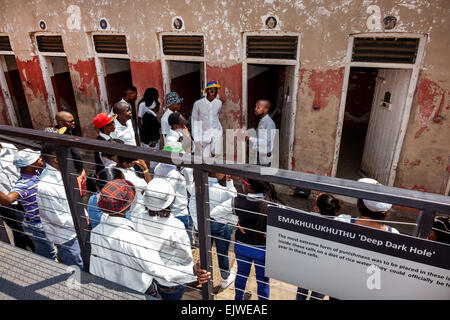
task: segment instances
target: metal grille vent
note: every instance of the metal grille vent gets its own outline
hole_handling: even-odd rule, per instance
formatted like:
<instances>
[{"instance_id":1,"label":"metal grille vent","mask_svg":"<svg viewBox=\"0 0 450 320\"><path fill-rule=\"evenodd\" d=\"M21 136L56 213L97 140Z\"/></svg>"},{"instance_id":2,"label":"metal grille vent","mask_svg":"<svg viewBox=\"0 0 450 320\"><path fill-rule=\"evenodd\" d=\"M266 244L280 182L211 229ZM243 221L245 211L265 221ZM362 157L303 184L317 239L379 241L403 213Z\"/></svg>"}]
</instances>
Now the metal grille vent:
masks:
<instances>
[{"instance_id":1,"label":"metal grille vent","mask_svg":"<svg viewBox=\"0 0 450 320\"><path fill-rule=\"evenodd\" d=\"M64 52L64 49L62 40L61 36L37 36L36 38L39 51L42 52Z\"/></svg>"},{"instance_id":2,"label":"metal grille vent","mask_svg":"<svg viewBox=\"0 0 450 320\"><path fill-rule=\"evenodd\" d=\"M295 60L297 57L297 47L298 37L294 36L248 36L247 39L247 46L246 50L247 58L255 58L278 59L291 59Z\"/></svg>"},{"instance_id":3,"label":"metal grille vent","mask_svg":"<svg viewBox=\"0 0 450 320\"><path fill-rule=\"evenodd\" d=\"M419 39L411 38L355 38L354 41L352 57L352 61L363 62L379 62L402 63L407 63L414 64L416 59L419 41Z\"/></svg>"},{"instance_id":4,"label":"metal grille vent","mask_svg":"<svg viewBox=\"0 0 450 320\"><path fill-rule=\"evenodd\" d=\"M169 35L162 37L163 51L165 55L171 55L194 56L204 56L204 47L203 36L175 36Z\"/></svg>"},{"instance_id":5,"label":"metal grille vent","mask_svg":"<svg viewBox=\"0 0 450 320\"><path fill-rule=\"evenodd\" d=\"M0 36L0 51L12 51L12 50L9 38L8 36Z\"/></svg>"},{"instance_id":6,"label":"metal grille vent","mask_svg":"<svg viewBox=\"0 0 450 320\"><path fill-rule=\"evenodd\" d=\"M120 35L94 35L93 37L94 41L95 49L97 53L104 53L123 54L127 54L126 36Z\"/></svg>"}]
</instances>

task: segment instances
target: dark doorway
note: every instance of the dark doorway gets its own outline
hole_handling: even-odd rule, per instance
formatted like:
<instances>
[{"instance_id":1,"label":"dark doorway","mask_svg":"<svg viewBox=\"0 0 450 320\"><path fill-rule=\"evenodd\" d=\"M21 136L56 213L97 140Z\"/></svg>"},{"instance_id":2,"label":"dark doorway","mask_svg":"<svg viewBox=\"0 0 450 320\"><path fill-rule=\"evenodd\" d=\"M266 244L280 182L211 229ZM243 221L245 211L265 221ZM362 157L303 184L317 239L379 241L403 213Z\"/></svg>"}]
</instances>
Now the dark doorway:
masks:
<instances>
[{"instance_id":1,"label":"dark doorway","mask_svg":"<svg viewBox=\"0 0 450 320\"><path fill-rule=\"evenodd\" d=\"M374 94L378 69L376 68L364 68L352 67L350 71L343 126L340 147L336 177L354 180L357 180L364 176L360 170L366 136L368 127Z\"/></svg>"},{"instance_id":2,"label":"dark doorway","mask_svg":"<svg viewBox=\"0 0 450 320\"><path fill-rule=\"evenodd\" d=\"M254 112L256 102L260 99L268 99L272 105L269 114L274 121L277 128L281 128L282 108L284 103L283 99L286 71L286 66L282 65L257 65L249 64L247 76L248 82L248 98L247 127L256 129L258 125L258 119L255 117Z\"/></svg>"},{"instance_id":3,"label":"dark doorway","mask_svg":"<svg viewBox=\"0 0 450 320\"><path fill-rule=\"evenodd\" d=\"M199 62L173 61L168 61L168 66L170 81L170 90L176 92L184 99L181 105L181 109L180 111L187 120L191 117L194 102L203 96L202 91L204 85L203 82L203 63Z\"/></svg>"},{"instance_id":4,"label":"dark doorway","mask_svg":"<svg viewBox=\"0 0 450 320\"><path fill-rule=\"evenodd\" d=\"M51 80L54 91L55 97L56 102L58 111L67 111L73 115L76 122L76 126L74 134L81 136L81 130L79 118L76 103L75 97L71 80L67 59L66 57L56 57L52 56L47 58L51 64L53 75L51 76Z\"/></svg>"},{"instance_id":5,"label":"dark doorway","mask_svg":"<svg viewBox=\"0 0 450 320\"><path fill-rule=\"evenodd\" d=\"M127 59L104 58L103 60L105 73L105 80L110 108L117 102L121 100L123 96L123 89L127 86L132 84L132 78L131 74L130 61Z\"/></svg>"},{"instance_id":6,"label":"dark doorway","mask_svg":"<svg viewBox=\"0 0 450 320\"><path fill-rule=\"evenodd\" d=\"M29 109L24 92L19 72L15 58L13 55L6 55L4 56L7 68L7 72L5 72L5 76L13 105L14 107L19 126L26 128L33 128L31 117L29 111Z\"/></svg>"}]
</instances>

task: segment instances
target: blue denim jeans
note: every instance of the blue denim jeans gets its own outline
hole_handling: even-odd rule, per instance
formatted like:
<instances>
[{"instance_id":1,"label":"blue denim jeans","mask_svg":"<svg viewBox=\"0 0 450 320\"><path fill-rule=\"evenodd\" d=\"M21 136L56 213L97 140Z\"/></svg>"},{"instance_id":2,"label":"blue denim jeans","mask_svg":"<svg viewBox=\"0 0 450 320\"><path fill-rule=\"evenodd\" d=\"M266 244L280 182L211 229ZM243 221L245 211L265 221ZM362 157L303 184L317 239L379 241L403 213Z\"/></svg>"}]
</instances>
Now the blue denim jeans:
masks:
<instances>
[{"instance_id":1,"label":"blue denim jeans","mask_svg":"<svg viewBox=\"0 0 450 320\"><path fill-rule=\"evenodd\" d=\"M252 263L255 262L255 272L256 272L258 299L261 300L266 300L269 298L270 292L269 278L264 276L265 268L265 246L257 246L253 247L236 241L234 250L238 267L235 282L235 300L243 300L247 281L250 271Z\"/></svg>"},{"instance_id":2,"label":"blue denim jeans","mask_svg":"<svg viewBox=\"0 0 450 320\"><path fill-rule=\"evenodd\" d=\"M176 218L182 222L183 222L189 238L191 246L194 244L193 231L193 223L192 219L190 215L186 215L182 216L176 216Z\"/></svg>"},{"instance_id":3,"label":"blue denim jeans","mask_svg":"<svg viewBox=\"0 0 450 320\"><path fill-rule=\"evenodd\" d=\"M172 287L166 287L158 285L158 292L163 300L181 300L186 286L184 285L179 285Z\"/></svg>"},{"instance_id":4,"label":"blue denim jeans","mask_svg":"<svg viewBox=\"0 0 450 320\"><path fill-rule=\"evenodd\" d=\"M58 256L64 264L69 265L74 265L78 266L81 270L84 270L83 262L78 241L76 237L73 238L73 239L66 242L65 243L56 245L58 250Z\"/></svg>"},{"instance_id":5,"label":"blue denim jeans","mask_svg":"<svg viewBox=\"0 0 450 320\"><path fill-rule=\"evenodd\" d=\"M296 300L307 300L307 298L309 290L304 288L298 287L297 291ZM312 291L310 300L319 300L320 298L322 301L325 295Z\"/></svg>"},{"instance_id":6,"label":"blue denim jeans","mask_svg":"<svg viewBox=\"0 0 450 320\"><path fill-rule=\"evenodd\" d=\"M28 223L24 221L23 226L24 231L30 234L30 237L34 245L34 252L37 254L52 260L56 260L56 252L53 244L47 237L44 231L41 223L34 224Z\"/></svg>"},{"instance_id":7,"label":"blue denim jeans","mask_svg":"<svg viewBox=\"0 0 450 320\"><path fill-rule=\"evenodd\" d=\"M233 229L231 225L221 223L213 221L211 221L210 226L212 238L211 239L212 242L211 245L215 242L218 255L218 262L220 270L221 275L223 279L228 279L230 272L228 252Z\"/></svg>"}]
</instances>

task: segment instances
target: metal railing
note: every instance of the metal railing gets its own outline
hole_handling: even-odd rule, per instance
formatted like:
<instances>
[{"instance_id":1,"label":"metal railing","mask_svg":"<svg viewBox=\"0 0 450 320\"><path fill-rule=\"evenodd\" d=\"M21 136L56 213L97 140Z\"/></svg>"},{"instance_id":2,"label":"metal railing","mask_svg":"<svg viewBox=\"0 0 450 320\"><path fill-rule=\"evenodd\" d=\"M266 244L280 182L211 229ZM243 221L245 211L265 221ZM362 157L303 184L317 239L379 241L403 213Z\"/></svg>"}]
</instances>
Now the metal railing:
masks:
<instances>
[{"instance_id":1,"label":"metal railing","mask_svg":"<svg viewBox=\"0 0 450 320\"><path fill-rule=\"evenodd\" d=\"M211 244L210 207L208 180L208 173L215 172L278 184L353 197L374 200L412 208L419 209L413 235L425 239L430 233L436 213L450 214L450 197L437 194L426 193L418 191L369 184L348 180L279 169L275 175L267 175L261 174L260 166L245 164L210 164L214 161L204 161L196 155L191 155L189 163L183 163L183 167L192 168L195 187L195 195L198 229L198 245L201 267L213 273ZM173 164L173 159L170 152L126 145L113 144L103 141L81 137L66 135L61 135L35 130L0 125L0 134L8 138L8 142L23 141L14 139L20 138L33 141L30 147L35 146L42 142L49 142L57 145L57 156L70 210L73 220L85 267L89 271L90 247L90 229L84 213L84 206L80 193L73 190L79 190L73 160L68 152L70 147L133 158L162 163ZM202 299L214 299L212 280L202 287Z\"/></svg>"}]
</instances>

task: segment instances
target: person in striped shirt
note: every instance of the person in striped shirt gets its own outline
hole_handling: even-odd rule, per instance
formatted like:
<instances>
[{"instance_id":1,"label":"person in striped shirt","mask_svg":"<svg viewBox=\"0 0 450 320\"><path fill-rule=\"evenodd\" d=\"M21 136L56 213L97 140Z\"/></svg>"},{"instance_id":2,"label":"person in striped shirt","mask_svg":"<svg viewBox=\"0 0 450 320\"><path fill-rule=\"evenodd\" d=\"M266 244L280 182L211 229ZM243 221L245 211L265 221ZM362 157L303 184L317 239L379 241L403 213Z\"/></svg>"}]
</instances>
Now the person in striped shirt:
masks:
<instances>
[{"instance_id":1,"label":"person in striped shirt","mask_svg":"<svg viewBox=\"0 0 450 320\"><path fill-rule=\"evenodd\" d=\"M37 186L40 176L40 172L43 167L43 161L39 152L29 149L25 149L18 152L15 156L13 161L14 165L20 169L20 177L16 182L8 195L0 191L0 204L7 205L17 201L22 205L25 213L23 223L23 228L25 232L31 234L30 238L33 241L35 253L50 259L56 260L56 252L52 242L49 241L43 229L39 213L39 209L36 198L37 190Z\"/></svg>"}]
</instances>

